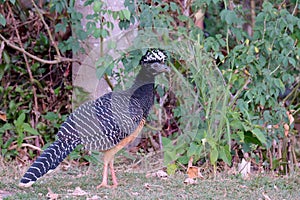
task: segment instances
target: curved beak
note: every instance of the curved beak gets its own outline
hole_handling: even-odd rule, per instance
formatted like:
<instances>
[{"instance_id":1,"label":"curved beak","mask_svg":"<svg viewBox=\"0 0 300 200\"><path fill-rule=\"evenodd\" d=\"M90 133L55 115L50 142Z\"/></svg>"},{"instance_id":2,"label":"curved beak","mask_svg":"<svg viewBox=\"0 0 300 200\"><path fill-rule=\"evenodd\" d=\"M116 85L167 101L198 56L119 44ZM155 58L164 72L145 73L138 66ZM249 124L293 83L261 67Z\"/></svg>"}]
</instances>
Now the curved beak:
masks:
<instances>
[{"instance_id":1,"label":"curved beak","mask_svg":"<svg viewBox=\"0 0 300 200\"><path fill-rule=\"evenodd\" d=\"M171 71L170 67L165 64L159 64L159 66L155 69L160 73L161 73L165 72L170 73Z\"/></svg>"}]
</instances>

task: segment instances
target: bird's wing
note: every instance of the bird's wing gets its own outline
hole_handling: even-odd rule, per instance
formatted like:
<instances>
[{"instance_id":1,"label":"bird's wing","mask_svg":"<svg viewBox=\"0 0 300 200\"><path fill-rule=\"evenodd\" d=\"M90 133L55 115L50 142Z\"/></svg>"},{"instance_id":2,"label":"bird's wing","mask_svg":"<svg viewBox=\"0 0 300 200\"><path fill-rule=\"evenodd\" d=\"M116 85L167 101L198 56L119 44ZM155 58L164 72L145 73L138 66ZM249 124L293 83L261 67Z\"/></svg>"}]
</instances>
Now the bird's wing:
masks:
<instances>
[{"instance_id":1,"label":"bird's wing","mask_svg":"<svg viewBox=\"0 0 300 200\"><path fill-rule=\"evenodd\" d=\"M118 144L123 139L132 133L138 126L143 118L143 110L137 100L123 92L119 93L115 92L113 93L109 93L93 101L85 103L75 110L62 125L58 133L58 138L75 139L79 139L86 149L93 149L106 150L111 148Z\"/></svg>"}]
</instances>

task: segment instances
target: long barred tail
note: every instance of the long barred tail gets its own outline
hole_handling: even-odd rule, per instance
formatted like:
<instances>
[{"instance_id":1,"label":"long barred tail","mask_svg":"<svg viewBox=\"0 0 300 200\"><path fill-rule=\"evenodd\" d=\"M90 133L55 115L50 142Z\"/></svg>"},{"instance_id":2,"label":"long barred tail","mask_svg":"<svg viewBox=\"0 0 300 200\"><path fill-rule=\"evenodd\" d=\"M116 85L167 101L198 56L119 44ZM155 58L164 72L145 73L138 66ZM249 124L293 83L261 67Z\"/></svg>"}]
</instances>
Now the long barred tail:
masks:
<instances>
[{"instance_id":1,"label":"long barred tail","mask_svg":"<svg viewBox=\"0 0 300 200\"><path fill-rule=\"evenodd\" d=\"M22 187L29 187L38 179L48 172L50 172L56 168L75 148L76 146L80 144L80 141L76 140L67 140L63 141L61 140L57 140L46 149L37 159L31 166L24 175L20 181L19 186Z\"/></svg>"}]
</instances>

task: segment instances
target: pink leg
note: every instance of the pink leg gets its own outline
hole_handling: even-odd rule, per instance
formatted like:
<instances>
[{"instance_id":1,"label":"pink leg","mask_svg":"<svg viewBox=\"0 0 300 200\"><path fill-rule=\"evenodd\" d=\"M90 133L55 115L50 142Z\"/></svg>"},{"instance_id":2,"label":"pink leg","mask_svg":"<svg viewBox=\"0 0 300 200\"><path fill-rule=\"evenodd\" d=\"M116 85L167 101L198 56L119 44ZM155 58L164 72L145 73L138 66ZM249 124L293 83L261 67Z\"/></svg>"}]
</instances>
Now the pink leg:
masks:
<instances>
[{"instance_id":1,"label":"pink leg","mask_svg":"<svg viewBox=\"0 0 300 200\"><path fill-rule=\"evenodd\" d=\"M112 160L109 164L111 174L112 178L113 185L111 186L114 188L116 188L118 184L117 179L115 173L115 171L113 165L114 160Z\"/></svg>"},{"instance_id":2,"label":"pink leg","mask_svg":"<svg viewBox=\"0 0 300 200\"><path fill-rule=\"evenodd\" d=\"M108 165L106 162L104 163L103 174L102 183L101 184L97 186L97 190L98 189L102 187L108 187L107 183L108 175Z\"/></svg>"}]
</instances>

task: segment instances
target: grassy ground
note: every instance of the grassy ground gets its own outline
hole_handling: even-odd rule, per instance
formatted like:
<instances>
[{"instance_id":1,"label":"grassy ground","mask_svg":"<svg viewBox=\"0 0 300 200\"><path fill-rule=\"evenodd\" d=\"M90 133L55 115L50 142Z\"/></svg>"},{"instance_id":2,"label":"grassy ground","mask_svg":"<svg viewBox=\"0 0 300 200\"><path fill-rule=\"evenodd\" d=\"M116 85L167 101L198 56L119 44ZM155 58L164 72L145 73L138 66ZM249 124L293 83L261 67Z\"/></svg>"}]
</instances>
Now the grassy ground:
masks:
<instances>
[{"instance_id":1,"label":"grassy ground","mask_svg":"<svg viewBox=\"0 0 300 200\"><path fill-rule=\"evenodd\" d=\"M238 176L220 175L215 179L206 179L198 180L198 184L194 185L185 185L184 182L186 175L178 173L165 179L154 177L146 178L146 171L141 168L132 169L127 166L117 166L117 176L120 184L118 188L114 189L110 189L106 188L96 189L96 187L101 181L101 166L93 166L89 171L87 167L82 168L70 167L65 171L60 169L42 178L30 188L23 189L18 187L18 182L24 170L15 165L6 166L2 164L0 171L0 199L49 199L49 193L52 198L58 197L58 199L223 199L248 199L253 199L292 200L300 199L300 181L299 174L292 175L288 177L277 177L258 175L254 175L248 180L243 180Z\"/></svg>"}]
</instances>

